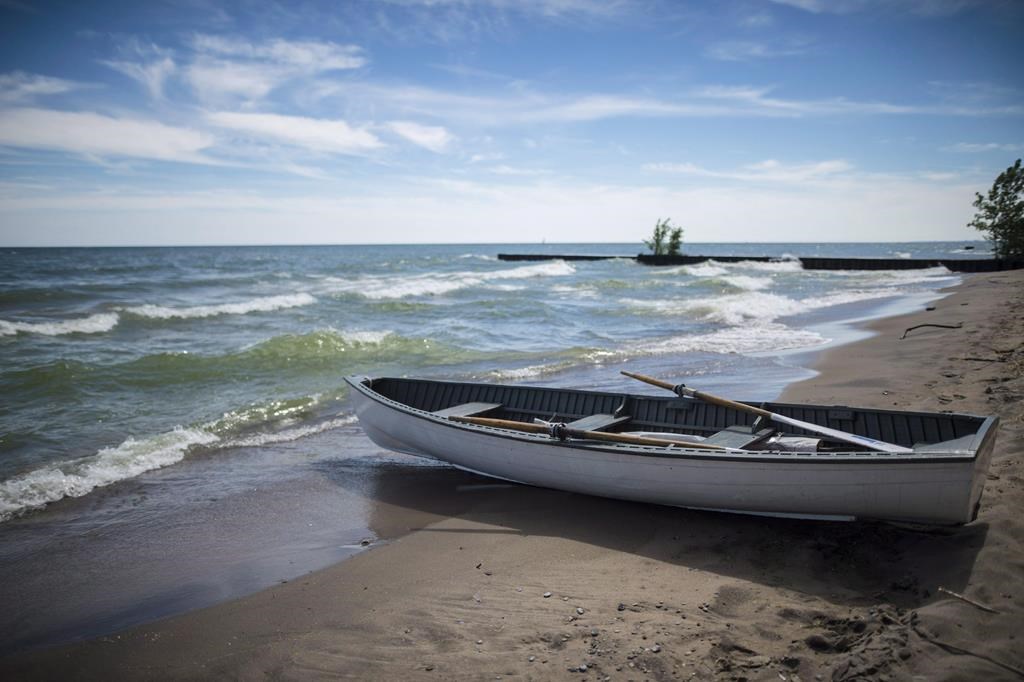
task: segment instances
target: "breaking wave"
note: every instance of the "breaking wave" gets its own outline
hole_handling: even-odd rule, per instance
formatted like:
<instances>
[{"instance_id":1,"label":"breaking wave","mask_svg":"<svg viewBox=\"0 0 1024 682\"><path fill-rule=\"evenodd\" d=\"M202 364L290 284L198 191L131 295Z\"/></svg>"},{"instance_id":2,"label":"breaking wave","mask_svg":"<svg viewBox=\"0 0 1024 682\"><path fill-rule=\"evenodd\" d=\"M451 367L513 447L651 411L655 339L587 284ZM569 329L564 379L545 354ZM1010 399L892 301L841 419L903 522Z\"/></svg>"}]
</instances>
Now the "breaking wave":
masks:
<instances>
[{"instance_id":1,"label":"breaking wave","mask_svg":"<svg viewBox=\"0 0 1024 682\"><path fill-rule=\"evenodd\" d=\"M256 312L266 312L309 305L315 303L316 299L308 293L299 293L283 295L262 297L234 303L180 307L170 307L151 304L122 308L122 312L140 317L165 320L172 319L202 318L230 314L240 315Z\"/></svg>"},{"instance_id":2,"label":"breaking wave","mask_svg":"<svg viewBox=\"0 0 1024 682\"><path fill-rule=\"evenodd\" d=\"M289 442L355 423L355 415L343 415L308 424L292 425L298 417L319 402L316 396L286 401L275 401L262 405L255 405L225 414L221 419L199 426L181 427L147 438L128 437L119 445L102 449L90 456L75 460L53 463L0 482L0 523L66 497L81 497L96 489L180 462L194 452L258 446Z\"/></svg>"},{"instance_id":3,"label":"breaking wave","mask_svg":"<svg viewBox=\"0 0 1024 682\"><path fill-rule=\"evenodd\" d=\"M887 288L874 290L841 292L820 297L797 300L782 295L755 291L726 295L711 299L667 300L628 300L622 302L633 308L651 310L666 315L695 316L708 321L734 326L744 325L753 322L769 322L778 318L794 315L843 304L895 296L900 294L898 290Z\"/></svg>"},{"instance_id":4,"label":"breaking wave","mask_svg":"<svg viewBox=\"0 0 1024 682\"><path fill-rule=\"evenodd\" d=\"M370 299L397 299L409 297L444 294L497 281L544 277L555 277L572 275L577 271L569 262L559 260L539 264L486 272L463 271L448 273L433 273L409 276L368 276L350 280L341 278L331 277L325 279L332 293L351 293Z\"/></svg>"},{"instance_id":5,"label":"breaking wave","mask_svg":"<svg viewBox=\"0 0 1024 682\"><path fill-rule=\"evenodd\" d=\"M117 313L98 313L88 317L57 321L43 321L33 322L0 320L0 336L9 336L21 333L54 336L74 334L93 334L109 332L119 323L119 317Z\"/></svg>"},{"instance_id":6,"label":"breaking wave","mask_svg":"<svg viewBox=\"0 0 1024 682\"><path fill-rule=\"evenodd\" d=\"M782 324L772 323L750 327L730 327L705 334L683 335L640 345L637 349L638 353L655 355L694 352L706 352L726 354L739 354L782 351L817 346L825 343L829 340L815 332L801 329L794 329Z\"/></svg>"},{"instance_id":7,"label":"breaking wave","mask_svg":"<svg viewBox=\"0 0 1024 682\"><path fill-rule=\"evenodd\" d=\"M200 429L177 428L171 431L142 440L130 437L116 447L105 448L84 460L49 465L0 483L0 521L5 521L31 509L37 508L66 497L80 497L99 487L136 476L147 471L171 465L182 460L189 448L214 442L219 439L215 435Z\"/></svg>"}]
</instances>

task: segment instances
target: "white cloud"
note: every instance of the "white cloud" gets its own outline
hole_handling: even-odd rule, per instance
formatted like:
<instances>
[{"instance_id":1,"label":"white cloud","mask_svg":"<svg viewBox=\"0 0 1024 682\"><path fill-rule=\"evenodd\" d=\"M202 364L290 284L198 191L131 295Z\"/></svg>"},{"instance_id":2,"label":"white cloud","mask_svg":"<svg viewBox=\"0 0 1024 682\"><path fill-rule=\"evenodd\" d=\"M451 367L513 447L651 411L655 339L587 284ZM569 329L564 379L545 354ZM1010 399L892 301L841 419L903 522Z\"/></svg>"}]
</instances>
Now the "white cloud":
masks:
<instances>
[{"instance_id":1,"label":"white cloud","mask_svg":"<svg viewBox=\"0 0 1024 682\"><path fill-rule=\"evenodd\" d=\"M23 104L32 102L39 97L60 94L84 87L87 85L68 80L18 71L0 74L0 102L7 104Z\"/></svg>"},{"instance_id":2,"label":"white cloud","mask_svg":"<svg viewBox=\"0 0 1024 682\"><path fill-rule=\"evenodd\" d=\"M157 243L380 243L383 234L393 243L454 242L501 242L514 233L518 241L640 242L656 217L668 216L684 228L689 242L752 241L865 241L971 239L977 234L965 225L970 218L974 187L968 184L937 183L914 178L864 176L847 184L803 190L798 187L753 186L744 188L704 187L677 189L653 186L583 185L547 182L497 185L478 182L434 180L361 194L289 196L224 192L144 193L119 192L98 194L16 197L0 202L0 242L50 244L56 241L99 244L137 241L140 233ZM3 235L3 225L22 225L20 233Z\"/></svg>"},{"instance_id":3,"label":"white cloud","mask_svg":"<svg viewBox=\"0 0 1024 682\"><path fill-rule=\"evenodd\" d=\"M948 101L909 104L853 100L840 97L814 100L792 99L775 95L772 87L711 85L695 88L672 99L624 94L590 94L566 95L524 90L474 95L410 85L389 86L366 83L348 83L343 87L335 83L320 82L308 90L314 99L337 98L342 102L357 104L371 110L398 111L404 115L427 116L444 120L449 123L486 127L496 127L543 123L576 123L621 118L790 117L918 115L967 117L1024 114L1024 106L1017 104L968 103Z\"/></svg>"},{"instance_id":4,"label":"white cloud","mask_svg":"<svg viewBox=\"0 0 1024 682\"><path fill-rule=\"evenodd\" d=\"M774 160L766 160L744 166L739 169L724 171L715 171L690 163L658 163L648 164L643 167L650 171L681 174L734 181L760 183L803 183L834 179L850 171L854 168L845 160L831 160L802 164L784 164Z\"/></svg>"},{"instance_id":5,"label":"white cloud","mask_svg":"<svg viewBox=\"0 0 1024 682\"><path fill-rule=\"evenodd\" d=\"M747 41L726 41L711 45L705 50L705 54L711 58L723 61L743 61L794 56L802 55L806 52L805 48L798 46L774 46L759 42Z\"/></svg>"},{"instance_id":6,"label":"white cloud","mask_svg":"<svg viewBox=\"0 0 1024 682\"><path fill-rule=\"evenodd\" d=\"M287 41L279 38L262 43L256 43L236 37L200 34L193 37L192 45L197 52L291 66L310 73L359 68L366 64L366 60L358 46L337 44L332 42L310 41Z\"/></svg>"},{"instance_id":7,"label":"white cloud","mask_svg":"<svg viewBox=\"0 0 1024 682\"><path fill-rule=\"evenodd\" d=\"M330 120L272 114L221 112L207 113L207 119L214 125L248 134L258 138L287 144L322 153L362 154L382 147L383 143L374 135L365 129L355 128L341 120Z\"/></svg>"},{"instance_id":8,"label":"white cloud","mask_svg":"<svg viewBox=\"0 0 1024 682\"><path fill-rule=\"evenodd\" d=\"M1009 152L1014 153L1024 151L1024 144L996 143L969 143L961 142L946 148L946 150L951 151L967 153L978 153L994 151Z\"/></svg>"},{"instance_id":9,"label":"white cloud","mask_svg":"<svg viewBox=\"0 0 1024 682\"><path fill-rule=\"evenodd\" d=\"M922 16L949 16L975 5L981 4L984 0L770 0L778 4L785 5L814 13L848 14L871 10L905 12Z\"/></svg>"},{"instance_id":10,"label":"white cloud","mask_svg":"<svg viewBox=\"0 0 1024 682\"><path fill-rule=\"evenodd\" d=\"M388 127L392 132L417 145L437 153L444 152L456 138L444 127L424 125L409 121L393 121L388 123Z\"/></svg>"},{"instance_id":11,"label":"white cloud","mask_svg":"<svg viewBox=\"0 0 1024 682\"><path fill-rule=\"evenodd\" d=\"M142 84L153 99L160 100L164 98L164 84L168 77L175 72L176 64L168 55L147 63L124 61L101 61L105 65Z\"/></svg>"},{"instance_id":12,"label":"white cloud","mask_svg":"<svg viewBox=\"0 0 1024 682\"><path fill-rule=\"evenodd\" d=\"M277 39L261 43L256 43L236 37L199 34L193 37L191 44L197 55L186 70L187 80L199 98L206 102L221 102L235 98L251 101L261 100L276 88L300 78L307 78L330 71L358 69L367 63L359 47L319 41L289 41Z\"/></svg>"},{"instance_id":13,"label":"white cloud","mask_svg":"<svg viewBox=\"0 0 1024 682\"><path fill-rule=\"evenodd\" d=\"M465 9L474 5L482 9L519 12L525 14L547 17L559 17L569 15L580 15L600 17L614 16L637 3L626 0L480 0L474 4L463 0L383 0L388 4L407 7L421 7L435 10L448 8Z\"/></svg>"},{"instance_id":14,"label":"white cloud","mask_svg":"<svg viewBox=\"0 0 1024 682\"><path fill-rule=\"evenodd\" d=\"M528 177L533 177L549 175L552 172L544 169L526 168L516 167L503 164L488 168L489 172L496 175Z\"/></svg>"},{"instance_id":15,"label":"white cloud","mask_svg":"<svg viewBox=\"0 0 1024 682\"><path fill-rule=\"evenodd\" d=\"M0 109L0 145L24 148L53 150L100 157L114 156L194 163L215 163L200 152L214 144L214 138L209 134L191 129L172 127L156 121L130 118L117 118L90 112L70 112L33 108Z\"/></svg>"},{"instance_id":16,"label":"white cloud","mask_svg":"<svg viewBox=\"0 0 1024 682\"><path fill-rule=\"evenodd\" d=\"M242 63L208 58L201 58L192 63L187 69L187 79L199 98L204 101L218 102L230 97L239 97L249 100L260 100L287 78L286 71L276 67L257 64Z\"/></svg>"}]
</instances>

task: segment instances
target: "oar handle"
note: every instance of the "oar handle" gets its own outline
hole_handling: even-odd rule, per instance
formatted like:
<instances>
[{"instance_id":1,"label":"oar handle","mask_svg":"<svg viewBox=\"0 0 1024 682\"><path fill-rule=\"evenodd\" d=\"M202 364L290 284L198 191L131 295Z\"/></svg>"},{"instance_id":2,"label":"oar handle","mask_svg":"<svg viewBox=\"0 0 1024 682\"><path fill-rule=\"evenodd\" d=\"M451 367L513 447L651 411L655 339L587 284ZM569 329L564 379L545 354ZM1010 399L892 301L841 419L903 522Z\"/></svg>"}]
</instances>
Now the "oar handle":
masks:
<instances>
[{"instance_id":1,"label":"oar handle","mask_svg":"<svg viewBox=\"0 0 1024 682\"><path fill-rule=\"evenodd\" d=\"M669 383L656 378L641 374L623 370L619 370L621 374L651 385L675 392L677 392L677 388L682 386Z\"/></svg>"},{"instance_id":2,"label":"oar handle","mask_svg":"<svg viewBox=\"0 0 1024 682\"><path fill-rule=\"evenodd\" d=\"M564 424L537 424L484 417L450 416L448 420L462 423L531 433L546 434L557 438L564 437L639 445L701 449L721 451L732 450L727 447L699 442L686 442L624 434L588 431L566 428Z\"/></svg>"},{"instance_id":3,"label":"oar handle","mask_svg":"<svg viewBox=\"0 0 1024 682\"><path fill-rule=\"evenodd\" d=\"M672 391L681 396L697 398L705 402L750 413L768 418L772 418L772 413L766 410L734 401L701 391L686 387L684 384L673 384L645 375L622 370L621 374L664 389Z\"/></svg>"},{"instance_id":4,"label":"oar handle","mask_svg":"<svg viewBox=\"0 0 1024 682\"><path fill-rule=\"evenodd\" d=\"M676 385L643 375L622 371L622 374L656 386L670 390L681 396L687 396L699 399L705 402L754 414L778 423L794 426L841 441L880 451L891 453L908 453L914 451L910 448L845 432L773 413L764 409L743 404L690 388L682 384Z\"/></svg>"}]
</instances>

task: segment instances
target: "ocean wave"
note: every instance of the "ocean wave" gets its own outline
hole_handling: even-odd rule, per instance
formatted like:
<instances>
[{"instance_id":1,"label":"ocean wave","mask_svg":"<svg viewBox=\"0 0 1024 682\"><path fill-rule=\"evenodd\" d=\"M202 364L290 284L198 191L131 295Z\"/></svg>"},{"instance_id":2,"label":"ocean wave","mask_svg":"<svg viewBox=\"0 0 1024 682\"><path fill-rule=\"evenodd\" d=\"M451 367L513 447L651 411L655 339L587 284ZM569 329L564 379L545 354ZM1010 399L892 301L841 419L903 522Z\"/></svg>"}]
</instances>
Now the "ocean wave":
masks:
<instances>
[{"instance_id":1,"label":"ocean wave","mask_svg":"<svg viewBox=\"0 0 1024 682\"><path fill-rule=\"evenodd\" d=\"M779 259L770 261L741 261L727 264L729 267L738 269L777 273L786 273L803 272L803 267L802 263L797 257L784 257Z\"/></svg>"},{"instance_id":2,"label":"ocean wave","mask_svg":"<svg viewBox=\"0 0 1024 682\"><path fill-rule=\"evenodd\" d=\"M84 318L79 318L55 321L37 321L33 322L0 320L0 336L9 336L21 333L54 336L74 334L93 334L109 332L118 324L120 316L116 313L97 313Z\"/></svg>"},{"instance_id":3,"label":"ocean wave","mask_svg":"<svg viewBox=\"0 0 1024 682\"><path fill-rule=\"evenodd\" d=\"M368 276L352 280L328 276L325 280L331 293L353 293L369 299L393 299L432 295L440 295L496 281L543 277L570 276L577 271L569 262L559 260L539 264L492 271L465 271L404 276Z\"/></svg>"},{"instance_id":4,"label":"ocean wave","mask_svg":"<svg viewBox=\"0 0 1024 682\"><path fill-rule=\"evenodd\" d=\"M636 351L643 355L655 355L694 352L708 352L724 354L743 354L761 352L773 352L814 347L825 343L829 340L815 332L802 329L794 329L778 323L772 323L753 327L731 327L706 334L686 335L668 338L637 346Z\"/></svg>"},{"instance_id":5,"label":"ocean wave","mask_svg":"<svg viewBox=\"0 0 1024 682\"><path fill-rule=\"evenodd\" d=\"M697 264L684 266L674 269L678 272L696 277L707 278L719 277L728 273L727 268L722 264L712 260Z\"/></svg>"},{"instance_id":6,"label":"ocean wave","mask_svg":"<svg viewBox=\"0 0 1024 682\"><path fill-rule=\"evenodd\" d=\"M287 405L288 401L275 401L271 404L251 406L226 415L222 419L195 427L176 427L170 431L146 438L129 437L119 445L102 449L92 455L76 460L50 464L0 482L0 523L66 497L81 497L98 488L136 477L144 473L176 464L195 451L212 451L244 447L257 447L294 441L355 423L355 415L342 415L307 424L294 425L287 422L288 418L294 419L296 411ZM297 399L297 404L315 402L315 398ZM257 418L258 413L263 415L263 421Z\"/></svg>"},{"instance_id":7,"label":"ocean wave","mask_svg":"<svg viewBox=\"0 0 1024 682\"><path fill-rule=\"evenodd\" d=\"M483 360L496 355L424 338L410 338L384 330L342 332L329 329L300 334L276 336L248 347L221 354L205 355L183 352L162 352L115 364L103 364L61 359L0 375L0 389L11 395L32 395L34 399L66 400L75 395L83 396L95 391L103 394L135 389L164 391L184 386L223 387L226 383L243 382L256 385L268 381L279 387L284 380L293 385L314 384L325 388L331 381L324 378L391 366L414 367L436 366Z\"/></svg>"},{"instance_id":8,"label":"ocean wave","mask_svg":"<svg viewBox=\"0 0 1024 682\"><path fill-rule=\"evenodd\" d=\"M0 521L5 521L28 510L41 507L65 497L80 497L97 488L181 461L191 446L211 444L218 440L217 436L201 429L179 428L141 441L130 437L116 447L105 448L82 460L46 466L0 483Z\"/></svg>"},{"instance_id":9,"label":"ocean wave","mask_svg":"<svg viewBox=\"0 0 1024 682\"><path fill-rule=\"evenodd\" d=\"M165 320L174 319L203 318L229 314L241 315L256 312L266 312L309 305L315 303L316 299L308 293L298 293L257 298L233 303L184 307L170 307L150 304L121 308L122 312L140 317Z\"/></svg>"},{"instance_id":10,"label":"ocean wave","mask_svg":"<svg viewBox=\"0 0 1024 682\"><path fill-rule=\"evenodd\" d=\"M354 414L345 416L274 432L256 433L245 436L241 436L223 441L221 448L254 447L290 442L338 428L355 424L358 420Z\"/></svg>"},{"instance_id":11,"label":"ocean wave","mask_svg":"<svg viewBox=\"0 0 1024 682\"><path fill-rule=\"evenodd\" d=\"M720 296L716 298L681 300L625 300L621 302L630 307L649 310L668 315L695 316L708 321L734 326L770 322L779 318L795 315L833 306L900 295L901 291L891 288L839 292L823 296L797 300L782 295L755 291Z\"/></svg>"},{"instance_id":12,"label":"ocean wave","mask_svg":"<svg viewBox=\"0 0 1024 682\"><path fill-rule=\"evenodd\" d=\"M721 281L730 286L737 289L749 291L758 291L770 287L772 283L772 279L768 277L758 277L746 275L727 275L720 278Z\"/></svg>"}]
</instances>

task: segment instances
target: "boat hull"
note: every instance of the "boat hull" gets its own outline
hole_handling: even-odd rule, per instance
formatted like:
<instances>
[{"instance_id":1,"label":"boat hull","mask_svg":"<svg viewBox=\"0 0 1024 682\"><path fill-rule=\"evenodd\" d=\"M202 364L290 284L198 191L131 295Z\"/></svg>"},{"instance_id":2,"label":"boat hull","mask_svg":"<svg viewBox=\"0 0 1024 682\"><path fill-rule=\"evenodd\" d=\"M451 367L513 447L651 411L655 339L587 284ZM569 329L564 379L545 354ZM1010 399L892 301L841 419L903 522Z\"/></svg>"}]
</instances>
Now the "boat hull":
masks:
<instances>
[{"instance_id":1,"label":"boat hull","mask_svg":"<svg viewBox=\"0 0 1024 682\"><path fill-rule=\"evenodd\" d=\"M988 437L974 456L858 454L854 456L764 452L718 454L697 450L554 440L546 435L527 434L457 423L379 396L364 384L353 382L356 413L363 428L372 441L387 449L441 460L488 476L526 484L612 498L675 506L769 514L882 519L931 524L961 524L974 520L994 439Z\"/></svg>"}]
</instances>

